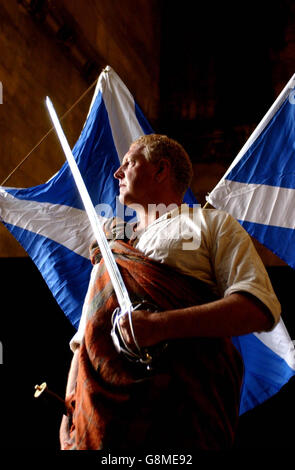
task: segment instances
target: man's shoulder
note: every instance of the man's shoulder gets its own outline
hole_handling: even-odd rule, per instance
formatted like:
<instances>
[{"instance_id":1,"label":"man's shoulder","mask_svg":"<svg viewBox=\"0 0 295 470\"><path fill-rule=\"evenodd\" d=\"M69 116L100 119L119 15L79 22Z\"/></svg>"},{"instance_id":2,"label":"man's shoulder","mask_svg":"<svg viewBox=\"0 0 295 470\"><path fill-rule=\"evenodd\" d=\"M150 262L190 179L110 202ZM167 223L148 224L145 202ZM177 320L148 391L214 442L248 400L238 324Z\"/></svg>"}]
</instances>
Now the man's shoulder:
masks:
<instances>
[{"instance_id":1,"label":"man's shoulder","mask_svg":"<svg viewBox=\"0 0 295 470\"><path fill-rule=\"evenodd\" d=\"M229 213L224 210L212 208L202 208L202 213L205 218L209 220L224 223L224 222L229 223L237 223L237 220Z\"/></svg>"},{"instance_id":2,"label":"man's shoulder","mask_svg":"<svg viewBox=\"0 0 295 470\"><path fill-rule=\"evenodd\" d=\"M209 224L214 223L212 224L234 223L234 225L237 221L232 215L227 212L223 210L212 208L203 208L199 205L194 205L189 208L189 213L191 218L197 217L202 218Z\"/></svg>"}]
</instances>

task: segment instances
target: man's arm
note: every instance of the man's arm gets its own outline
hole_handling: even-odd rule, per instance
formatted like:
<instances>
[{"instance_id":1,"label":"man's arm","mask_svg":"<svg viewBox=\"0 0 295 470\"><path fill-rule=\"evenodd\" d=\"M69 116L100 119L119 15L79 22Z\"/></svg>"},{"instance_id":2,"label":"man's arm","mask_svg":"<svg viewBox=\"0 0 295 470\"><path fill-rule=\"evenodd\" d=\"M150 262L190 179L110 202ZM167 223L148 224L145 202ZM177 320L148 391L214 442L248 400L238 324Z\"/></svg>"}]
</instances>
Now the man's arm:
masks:
<instances>
[{"instance_id":1,"label":"man's arm","mask_svg":"<svg viewBox=\"0 0 295 470\"><path fill-rule=\"evenodd\" d=\"M135 334L140 347L151 346L160 342L180 338L203 337L226 337L243 335L248 333L269 330L273 326L274 320L270 312L263 304L263 303L250 294L244 293L233 293L227 297L211 302L186 308L153 313L142 311L134 311L132 315ZM133 345L127 315L121 319L121 327L128 344Z\"/></svg>"},{"instance_id":2,"label":"man's arm","mask_svg":"<svg viewBox=\"0 0 295 470\"><path fill-rule=\"evenodd\" d=\"M75 390L78 371L78 367L79 347L74 352L69 372L67 384L66 389L66 398L73 394ZM63 450L70 436L69 434L70 428L70 421L68 416L63 415L60 427L60 433L59 431L61 449Z\"/></svg>"},{"instance_id":3,"label":"man's arm","mask_svg":"<svg viewBox=\"0 0 295 470\"><path fill-rule=\"evenodd\" d=\"M74 352L69 372L67 384L66 389L66 397L72 394L75 390L77 377L78 371L78 363L79 351L79 347L77 347Z\"/></svg>"}]
</instances>

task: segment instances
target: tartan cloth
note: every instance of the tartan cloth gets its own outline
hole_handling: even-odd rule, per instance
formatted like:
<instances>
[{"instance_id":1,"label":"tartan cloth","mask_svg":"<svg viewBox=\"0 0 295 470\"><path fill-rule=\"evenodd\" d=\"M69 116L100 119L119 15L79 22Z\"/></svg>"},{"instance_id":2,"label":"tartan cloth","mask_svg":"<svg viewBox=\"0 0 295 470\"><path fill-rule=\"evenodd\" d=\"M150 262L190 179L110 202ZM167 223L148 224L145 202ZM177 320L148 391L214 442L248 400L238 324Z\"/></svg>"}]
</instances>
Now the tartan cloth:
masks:
<instances>
[{"instance_id":1,"label":"tartan cloth","mask_svg":"<svg viewBox=\"0 0 295 470\"><path fill-rule=\"evenodd\" d=\"M231 447L238 418L240 391L243 372L242 359L229 338L194 338L171 340L159 360L156 368L149 373L142 366L132 363L116 351L110 335L112 314L118 303L108 274L98 248L92 250L91 260L93 264L100 263L90 296L84 340L80 346L78 375L75 393L66 399L71 425L70 435L71 439L66 450L123 449L222 449ZM160 311L208 302L214 298L207 285L200 281L184 275L169 267L145 256L126 242L114 239L110 244L128 291L132 300L145 299L157 305Z\"/></svg>"}]
</instances>

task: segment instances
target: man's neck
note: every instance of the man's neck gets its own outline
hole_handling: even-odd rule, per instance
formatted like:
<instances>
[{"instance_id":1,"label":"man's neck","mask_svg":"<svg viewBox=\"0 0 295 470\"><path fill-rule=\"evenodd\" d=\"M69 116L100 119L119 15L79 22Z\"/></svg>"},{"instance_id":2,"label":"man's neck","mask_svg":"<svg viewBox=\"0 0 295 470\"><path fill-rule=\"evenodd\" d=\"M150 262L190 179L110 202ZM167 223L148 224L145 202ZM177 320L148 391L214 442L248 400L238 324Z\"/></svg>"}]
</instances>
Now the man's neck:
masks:
<instances>
[{"instance_id":1,"label":"man's neck","mask_svg":"<svg viewBox=\"0 0 295 470\"><path fill-rule=\"evenodd\" d=\"M137 231L143 230L164 214L180 206L182 202L180 200L176 200L168 204L160 203L148 204L146 207L142 206L137 206L135 209L137 214L138 220L136 227Z\"/></svg>"}]
</instances>

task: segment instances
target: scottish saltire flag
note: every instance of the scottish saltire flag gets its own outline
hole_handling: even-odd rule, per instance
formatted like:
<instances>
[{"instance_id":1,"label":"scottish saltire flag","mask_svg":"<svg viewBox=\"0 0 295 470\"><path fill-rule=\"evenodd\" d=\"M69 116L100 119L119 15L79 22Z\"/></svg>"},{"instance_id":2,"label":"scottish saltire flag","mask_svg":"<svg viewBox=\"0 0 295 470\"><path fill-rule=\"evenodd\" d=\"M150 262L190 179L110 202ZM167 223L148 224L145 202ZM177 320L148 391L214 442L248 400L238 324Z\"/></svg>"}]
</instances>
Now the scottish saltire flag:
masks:
<instances>
[{"instance_id":1,"label":"scottish saltire flag","mask_svg":"<svg viewBox=\"0 0 295 470\"><path fill-rule=\"evenodd\" d=\"M224 210L233 215L250 234L295 269L295 90L295 73L268 112L257 127L237 156L221 180L206 199L216 208ZM235 339L236 343L243 355L245 363L245 377L241 408L242 412L256 405L275 393L295 374L295 353L294 346L282 320L274 330L268 333L247 335Z\"/></svg>"},{"instance_id":2,"label":"scottish saltire flag","mask_svg":"<svg viewBox=\"0 0 295 470\"><path fill-rule=\"evenodd\" d=\"M8 188L0 187L0 219L24 248L37 266L59 305L74 326L78 326L82 307L87 290L91 269L89 258L89 244L94 238L88 220L67 161L57 174L44 184L26 189ZM102 216L112 216L118 208L116 197L118 193L118 183L113 177L113 173L118 167L131 142L145 133L151 133L152 129L126 87L111 67L106 67L99 77L88 115L79 139L72 150L94 205Z\"/></svg>"},{"instance_id":3,"label":"scottish saltire flag","mask_svg":"<svg viewBox=\"0 0 295 470\"><path fill-rule=\"evenodd\" d=\"M94 237L91 228L69 167L67 161L58 173L45 184L25 189L9 188L0 187L0 219L28 253L38 268L61 308L74 326L78 327L84 300L87 290L92 266L89 260L89 246ZM123 218L125 214L124 209L118 202L118 182L114 179L113 174L132 142L141 135L151 133L152 129L128 90L114 70L108 65L99 77L88 115L79 139L72 150L93 203L98 213L106 218L116 214ZM184 200L195 203L192 193L188 191Z\"/></svg>"}]
</instances>

